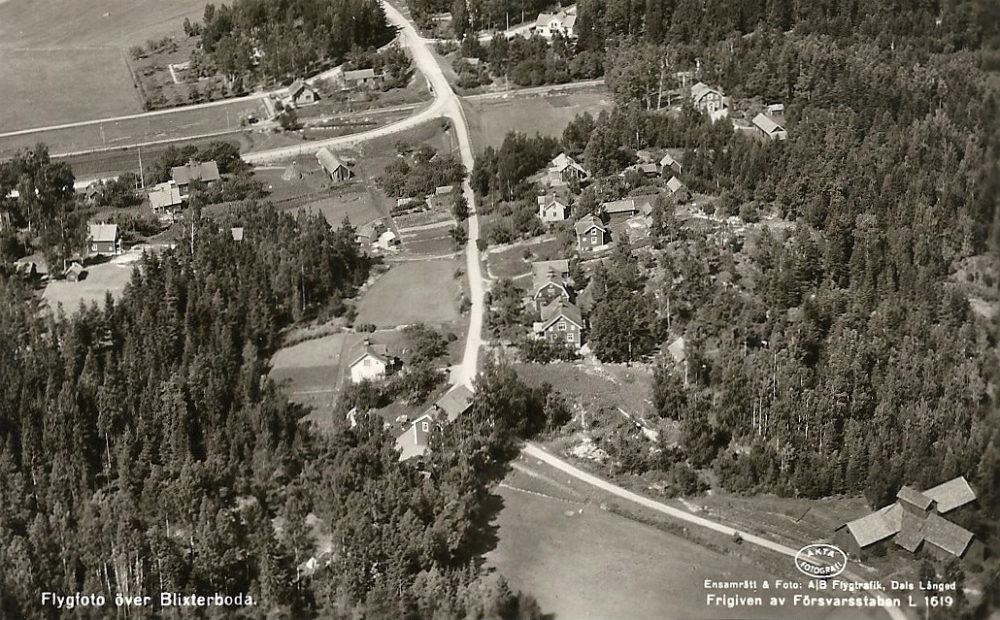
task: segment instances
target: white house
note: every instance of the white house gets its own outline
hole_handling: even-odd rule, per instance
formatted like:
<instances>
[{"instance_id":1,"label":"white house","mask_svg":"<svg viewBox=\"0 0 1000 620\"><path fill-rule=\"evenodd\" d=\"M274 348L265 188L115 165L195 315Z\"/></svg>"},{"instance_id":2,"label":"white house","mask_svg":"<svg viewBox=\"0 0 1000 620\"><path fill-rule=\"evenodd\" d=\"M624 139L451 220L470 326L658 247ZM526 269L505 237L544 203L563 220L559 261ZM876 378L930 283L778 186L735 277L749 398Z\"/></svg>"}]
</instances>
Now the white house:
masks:
<instances>
[{"instance_id":1,"label":"white house","mask_svg":"<svg viewBox=\"0 0 1000 620\"><path fill-rule=\"evenodd\" d=\"M365 380L376 380L384 377L398 369L401 365L401 361L389 353L388 349L383 345L375 345L366 339L361 354L349 365L352 383L359 383Z\"/></svg>"},{"instance_id":2,"label":"white house","mask_svg":"<svg viewBox=\"0 0 1000 620\"><path fill-rule=\"evenodd\" d=\"M575 24L577 17L574 9L570 9L554 13L543 13L539 14L536 20L534 28L535 33L547 39L550 39L558 34L566 38L575 38Z\"/></svg>"},{"instance_id":3,"label":"white house","mask_svg":"<svg viewBox=\"0 0 1000 620\"><path fill-rule=\"evenodd\" d=\"M538 215L541 220L546 223L551 223L563 221L567 218L570 208L567 200L552 194L537 197L538 211Z\"/></svg>"}]
</instances>

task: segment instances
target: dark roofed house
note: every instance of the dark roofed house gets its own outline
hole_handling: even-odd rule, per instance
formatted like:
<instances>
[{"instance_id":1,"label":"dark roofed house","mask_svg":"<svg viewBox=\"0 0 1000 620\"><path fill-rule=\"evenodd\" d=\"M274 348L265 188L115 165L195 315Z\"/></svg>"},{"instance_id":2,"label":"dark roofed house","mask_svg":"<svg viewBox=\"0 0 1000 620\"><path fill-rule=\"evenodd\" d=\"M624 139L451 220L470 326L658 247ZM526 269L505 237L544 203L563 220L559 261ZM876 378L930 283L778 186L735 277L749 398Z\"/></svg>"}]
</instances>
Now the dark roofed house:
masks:
<instances>
[{"instance_id":1,"label":"dark roofed house","mask_svg":"<svg viewBox=\"0 0 1000 620\"><path fill-rule=\"evenodd\" d=\"M359 244L371 244L376 242L381 234L387 230L385 224L380 220L376 220L359 227L356 239Z\"/></svg>"},{"instance_id":2,"label":"dark roofed house","mask_svg":"<svg viewBox=\"0 0 1000 620\"><path fill-rule=\"evenodd\" d=\"M216 161L209 161L207 162L198 163L190 162L183 166L179 166L171 168L171 173L172 179L179 189L182 197L186 197L189 192L189 187L192 182L201 182L207 184L213 183L221 179Z\"/></svg>"},{"instance_id":3,"label":"dark roofed house","mask_svg":"<svg viewBox=\"0 0 1000 620\"><path fill-rule=\"evenodd\" d=\"M561 297L553 301L541 310L541 321L535 323L533 328L536 338L545 339L555 344L560 343L575 349L581 348L582 342L582 333L584 326L580 310L566 299Z\"/></svg>"},{"instance_id":4,"label":"dark roofed house","mask_svg":"<svg viewBox=\"0 0 1000 620\"><path fill-rule=\"evenodd\" d=\"M74 261L63 271L63 277L70 282L76 282L85 279L87 272L80 263Z\"/></svg>"},{"instance_id":5,"label":"dark roofed house","mask_svg":"<svg viewBox=\"0 0 1000 620\"><path fill-rule=\"evenodd\" d=\"M445 424L453 421L465 413L472 407L473 399L473 392L462 384L451 389L440 398L424 413L396 435L396 445L401 453L399 460L403 461L422 456L426 453L431 435L442 430Z\"/></svg>"},{"instance_id":6,"label":"dark roofed house","mask_svg":"<svg viewBox=\"0 0 1000 620\"><path fill-rule=\"evenodd\" d=\"M571 299L570 291L562 275L558 274L553 270L536 279L534 284L532 297L536 312L540 314L545 306L557 299L562 298L568 301Z\"/></svg>"},{"instance_id":7,"label":"dark roofed house","mask_svg":"<svg viewBox=\"0 0 1000 620\"><path fill-rule=\"evenodd\" d=\"M473 399L473 393L469 388L464 385L459 385L450 390L434 403L431 408L435 412L442 416L446 420L450 422L456 419L467 412L472 407Z\"/></svg>"},{"instance_id":8,"label":"dark roofed house","mask_svg":"<svg viewBox=\"0 0 1000 620\"><path fill-rule=\"evenodd\" d=\"M668 152L660 161L660 165L663 176L667 175L669 170L678 174L682 173L682 164Z\"/></svg>"},{"instance_id":9,"label":"dark roofed house","mask_svg":"<svg viewBox=\"0 0 1000 620\"><path fill-rule=\"evenodd\" d=\"M605 245L609 242L608 235L608 230L603 224L600 219L593 215L587 215L580 219L575 225L575 230L577 238L577 247L581 250L594 249Z\"/></svg>"},{"instance_id":10,"label":"dark roofed house","mask_svg":"<svg viewBox=\"0 0 1000 620\"><path fill-rule=\"evenodd\" d=\"M922 493L908 486L904 486L897 492L897 498L901 503L904 509L914 511L918 511L922 514L930 509L934 501Z\"/></svg>"},{"instance_id":11,"label":"dark roofed house","mask_svg":"<svg viewBox=\"0 0 1000 620\"><path fill-rule=\"evenodd\" d=\"M183 201L179 187L173 181L169 181L155 185L149 194L149 198L150 204L154 212L167 211L171 210L182 205Z\"/></svg>"},{"instance_id":12,"label":"dark roofed house","mask_svg":"<svg viewBox=\"0 0 1000 620\"><path fill-rule=\"evenodd\" d=\"M936 511L940 514L944 514L975 501L977 496L963 476L960 476L924 491L923 495L936 502Z\"/></svg>"},{"instance_id":13,"label":"dark roofed house","mask_svg":"<svg viewBox=\"0 0 1000 620\"><path fill-rule=\"evenodd\" d=\"M317 153L317 159L320 164L333 181L338 182L346 181L353 177L353 173L346 163L324 146Z\"/></svg>"}]
</instances>

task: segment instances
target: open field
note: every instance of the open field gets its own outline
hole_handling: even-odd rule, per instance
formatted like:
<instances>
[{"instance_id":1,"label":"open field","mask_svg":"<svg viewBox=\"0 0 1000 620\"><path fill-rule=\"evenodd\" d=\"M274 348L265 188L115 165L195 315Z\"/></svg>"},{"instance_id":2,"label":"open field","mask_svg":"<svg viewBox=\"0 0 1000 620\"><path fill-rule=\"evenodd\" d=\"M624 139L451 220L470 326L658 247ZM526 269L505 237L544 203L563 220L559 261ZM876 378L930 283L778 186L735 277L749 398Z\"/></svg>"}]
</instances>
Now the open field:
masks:
<instances>
[{"instance_id":1,"label":"open field","mask_svg":"<svg viewBox=\"0 0 1000 620\"><path fill-rule=\"evenodd\" d=\"M53 155L74 153L95 149L133 146L138 143L177 140L196 137L206 134L240 130L240 119L250 114L260 116L265 112L262 100L258 98L245 98L221 104L190 109L169 110L161 114L78 126L4 137L0 149L0 155L8 155L20 148L31 146L40 141L47 143Z\"/></svg>"},{"instance_id":2,"label":"open field","mask_svg":"<svg viewBox=\"0 0 1000 620\"><path fill-rule=\"evenodd\" d=\"M284 385L290 400L299 404L310 407L313 411L309 418L321 426L329 424L343 371L342 363L346 365L342 358L351 345L351 339L356 334L338 333L332 335L307 341L279 350L272 359L270 378Z\"/></svg>"},{"instance_id":3,"label":"open field","mask_svg":"<svg viewBox=\"0 0 1000 620\"><path fill-rule=\"evenodd\" d=\"M54 310L61 304L66 314L74 314L79 308L80 304L88 305L94 303L103 308L106 293L110 292L116 300L120 299L126 285L130 280L134 266L141 256L143 247L149 250L148 246L137 246L126 253L107 262L86 267L86 278L77 282L70 282L63 280L50 280L41 296Z\"/></svg>"},{"instance_id":4,"label":"open field","mask_svg":"<svg viewBox=\"0 0 1000 620\"><path fill-rule=\"evenodd\" d=\"M130 46L180 31L184 17L199 19L208 0L159 0L155 2L137 2L130 0L11 0L0 4L0 96L0 132L142 111L122 51Z\"/></svg>"},{"instance_id":5,"label":"open field","mask_svg":"<svg viewBox=\"0 0 1000 620\"><path fill-rule=\"evenodd\" d=\"M548 364L516 364L515 369L521 379L531 385L539 385L544 382L557 386L562 394L571 402L579 403L588 411L622 408L631 415L650 419L655 417L651 399L652 371L637 364L630 367L622 365L595 366L591 363L583 362L575 363L559 362Z\"/></svg>"},{"instance_id":6,"label":"open field","mask_svg":"<svg viewBox=\"0 0 1000 620\"><path fill-rule=\"evenodd\" d=\"M552 97L519 98L508 100L488 99L463 101L474 146L478 152L490 146L499 147L508 131L519 131L530 136L536 134L559 137L567 125L576 115L588 112L595 116L602 110L611 110L612 104L609 94L599 91L557 95Z\"/></svg>"},{"instance_id":7,"label":"open field","mask_svg":"<svg viewBox=\"0 0 1000 620\"><path fill-rule=\"evenodd\" d=\"M359 227L372 221L383 217L370 191L363 184L354 184L336 193L306 204L302 209L321 213L332 227L339 227L346 216L354 226Z\"/></svg>"},{"instance_id":8,"label":"open field","mask_svg":"<svg viewBox=\"0 0 1000 620\"><path fill-rule=\"evenodd\" d=\"M530 276L530 262L563 258L570 255L564 249L563 243L555 236L546 235L527 241L523 241L508 245L489 249L485 255L488 266L488 274L495 279L512 279L516 285L527 288L531 286ZM529 258L525 257L526 252L530 253Z\"/></svg>"},{"instance_id":9,"label":"open field","mask_svg":"<svg viewBox=\"0 0 1000 620\"><path fill-rule=\"evenodd\" d=\"M766 605L768 596L787 596L788 592L741 590L719 591L704 588L704 580L735 581L746 579L803 579L788 561L788 572L773 573L668 532L600 508L605 499L591 494L592 489L542 464L522 457L499 491L504 506L497 520L498 546L486 556L488 565L500 569L513 587L535 595L544 613L552 613L556 620L572 618L806 618L811 619L885 618L880 611L845 610L832 612L828 609ZM707 593L764 597L764 607L740 607L706 606Z\"/></svg>"},{"instance_id":10,"label":"open field","mask_svg":"<svg viewBox=\"0 0 1000 620\"><path fill-rule=\"evenodd\" d=\"M399 263L378 279L360 301L357 323L372 323L380 327L391 327L422 322L431 325L439 325L459 320L458 303L460 285L454 274L460 263L455 260L430 260L426 261Z\"/></svg>"},{"instance_id":11,"label":"open field","mask_svg":"<svg viewBox=\"0 0 1000 620\"><path fill-rule=\"evenodd\" d=\"M123 148L106 151L60 157L53 157L58 161L64 161L71 166L77 179L106 178L128 172L140 173L138 148L132 147L123 147ZM148 167L160 157L171 146L179 148L187 145L202 146L214 141L223 141L236 144L242 147L245 142L244 134L230 134L225 136L188 140L166 144L162 144L142 147L142 155L144 166Z\"/></svg>"}]
</instances>

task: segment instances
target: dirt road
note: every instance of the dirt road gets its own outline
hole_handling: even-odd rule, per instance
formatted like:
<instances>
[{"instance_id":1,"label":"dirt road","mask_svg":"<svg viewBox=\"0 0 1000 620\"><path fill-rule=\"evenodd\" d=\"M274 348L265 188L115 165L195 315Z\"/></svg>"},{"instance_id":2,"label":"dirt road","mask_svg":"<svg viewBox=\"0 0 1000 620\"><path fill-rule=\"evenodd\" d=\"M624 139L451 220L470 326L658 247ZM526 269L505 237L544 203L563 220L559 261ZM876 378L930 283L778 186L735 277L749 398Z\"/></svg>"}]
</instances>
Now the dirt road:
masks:
<instances>
[{"instance_id":1,"label":"dirt road","mask_svg":"<svg viewBox=\"0 0 1000 620\"><path fill-rule=\"evenodd\" d=\"M528 443L523 450L524 454L541 461L592 486L632 502L674 518L730 536L739 533L745 543L752 544L794 558L798 550L746 532L742 532L730 527L661 503L627 490L619 486L583 471L546 451L536 444ZM894 607L886 607L885 610L892 620L908 620L906 615L899 609ZM871 596L879 595L886 596L885 592L869 590L865 591ZM845 572L848 579L864 580Z\"/></svg>"}]
</instances>

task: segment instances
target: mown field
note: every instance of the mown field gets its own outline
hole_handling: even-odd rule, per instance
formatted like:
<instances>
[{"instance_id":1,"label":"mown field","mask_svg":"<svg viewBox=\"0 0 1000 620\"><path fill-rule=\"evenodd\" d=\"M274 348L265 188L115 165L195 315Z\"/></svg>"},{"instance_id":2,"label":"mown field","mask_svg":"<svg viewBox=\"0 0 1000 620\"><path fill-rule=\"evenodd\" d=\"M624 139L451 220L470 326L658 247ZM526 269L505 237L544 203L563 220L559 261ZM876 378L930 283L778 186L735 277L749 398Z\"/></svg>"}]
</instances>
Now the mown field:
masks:
<instances>
[{"instance_id":1,"label":"mown field","mask_svg":"<svg viewBox=\"0 0 1000 620\"><path fill-rule=\"evenodd\" d=\"M357 323L372 323L379 327L392 327L423 322L435 326L454 322L459 319L458 302L460 291L460 282L453 276L460 263L455 260L430 260L399 263L378 279L360 301Z\"/></svg>"},{"instance_id":2,"label":"mown field","mask_svg":"<svg viewBox=\"0 0 1000 620\"><path fill-rule=\"evenodd\" d=\"M134 0L9 0L0 4L0 122L0 132L140 112L141 105L123 54L132 45L180 32L184 17L199 20L207 0L158 0L154 2L138 2Z\"/></svg>"},{"instance_id":3,"label":"mown field","mask_svg":"<svg viewBox=\"0 0 1000 620\"><path fill-rule=\"evenodd\" d=\"M536 134L559 137L566 126L576 115L588 112L595 116L603 110L610 110L613 106L609 94L599 91L586 92L575 92L546 97L514 98L506 100L500 99L463 100L474 147L479 152L490 146L499 147L508 131L519 131L530 136Z\"/></svg>"}]
</instances>

